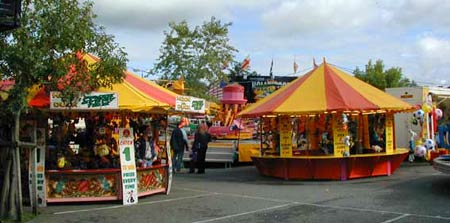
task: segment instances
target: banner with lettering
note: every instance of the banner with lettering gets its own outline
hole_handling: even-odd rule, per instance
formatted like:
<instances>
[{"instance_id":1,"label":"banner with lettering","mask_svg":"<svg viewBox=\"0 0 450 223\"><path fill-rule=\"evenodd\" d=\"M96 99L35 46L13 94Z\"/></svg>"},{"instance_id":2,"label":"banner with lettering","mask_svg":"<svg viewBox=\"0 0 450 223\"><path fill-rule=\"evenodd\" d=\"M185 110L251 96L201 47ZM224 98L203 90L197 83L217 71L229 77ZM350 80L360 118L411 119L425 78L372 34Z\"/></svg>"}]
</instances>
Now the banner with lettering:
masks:
<instances>
[{"instance_id":1,"label":"banner with lettering","mask_svg":"<svg viewBox=\"0 0 450 223\"><path fill-rule=\"evenodd\" d=\"M349 155L349 148L345 143L345 137L348 136L348 129L344 127L344 124L342 119L342 115L333 115L333 136L334 152L334 156L343 156L344 152L347 152Z\"/></svg>"},{"instance_id":2,"label":"banner with lettering","mask_svg":"<svg viewBox=\"0 0 450 223\"><path fill-rule=\"evenodd\" d=\"M176 103L175 110L179 111L197 113L205 113L205 111L206 103L204 99L197 98L189 96L177 96L176 99Z\"/></svg>"},{"instance_id":3,"label":"banner with lettering","mask_svg":"<svg viewBox=\"0 0 450 223\"><path fill-rule=\"evenodd\" d=\"M393 153L394 149L394 115L392 114L388 114L386 115L385 126L385 135L386 149L386 153Z\"/></svg>"},{"instance_id":4,"label":"banner with lettering","mask_svg":"<svg viewBox=\"0 0 450 223\"><path fill-rule=\"evenodd\" d=\"M70 109L91 110L100 109L104 110L105 109L118 109L118 94L114 92L107 93L97 92L92 92L79 97L76 101L72 107L68 107L62 100L60 92L54 91L50 91L50 109Z\"/></svg>"},{"instance_id":5,"label":"banner with lettering","mask_svg":"<svg viewBox=\"0 0 450 223\"><path fill-rule=\"evenodd\" d=\"M137 176L136 172L135 155L134 143L133 130L132 128L119 128L119 138L120 160L121 165L122 187L123 201L123 205L128 205L137 204L138 200Z\"/></svg>"},{"instance_id":6,"label":"banner with lettering","mask_svg":"<svg viewBox=\"0 0 450 223\"><path fill-rule=\"evenodd\" d=\"M292 124L290 116L281 116L280 118L279 116L280 123L279 121L280 137L280 156L283 157L292 157Z\"/></svg>"}]
</instances>

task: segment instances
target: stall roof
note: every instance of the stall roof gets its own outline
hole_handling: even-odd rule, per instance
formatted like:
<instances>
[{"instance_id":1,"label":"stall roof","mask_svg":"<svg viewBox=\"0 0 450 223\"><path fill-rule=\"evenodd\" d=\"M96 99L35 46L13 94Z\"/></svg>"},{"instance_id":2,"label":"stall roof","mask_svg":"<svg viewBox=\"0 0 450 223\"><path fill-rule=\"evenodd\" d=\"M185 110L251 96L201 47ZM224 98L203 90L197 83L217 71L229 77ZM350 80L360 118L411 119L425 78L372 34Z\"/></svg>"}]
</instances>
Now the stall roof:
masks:
<instances>
[{"instance_id":1,"label":"stall roof","mask_svg":"<svg viewBox=\"0 0 450 223\"><path fill-rule=\"evenodd\" d=\"M413 106L382 91L329 64L324 61L321 65L302 76L282 87L267 97L251 105L237 115L244 117L268 115L296 115L311 114L329 112L372 112L376 111L393 112L397 112L409 110L414 110Z\"/></svg>"}]
</instances>

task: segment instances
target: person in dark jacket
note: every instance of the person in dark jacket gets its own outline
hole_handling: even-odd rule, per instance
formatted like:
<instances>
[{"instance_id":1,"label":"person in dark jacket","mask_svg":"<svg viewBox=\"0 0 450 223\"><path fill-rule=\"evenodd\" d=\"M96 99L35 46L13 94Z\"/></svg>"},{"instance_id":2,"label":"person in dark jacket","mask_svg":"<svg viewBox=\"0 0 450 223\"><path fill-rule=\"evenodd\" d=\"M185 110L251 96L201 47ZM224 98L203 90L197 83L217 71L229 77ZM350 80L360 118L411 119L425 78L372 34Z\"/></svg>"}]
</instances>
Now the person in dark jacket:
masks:
<instances>
[{"instance_id":1,"label":"person in dark jacket","mask_svg":"<svg viewBox=\"0 0 450 223\"><path fill-rule=\"evenodd\" d=\"M137 140L135 145L136 149L136 154L138 161L139 166L144 167L150 167L152 164L157 158L157 154L155 150L151 134L151 129L148 125L146 127L139 139Z\"/></svg>"},{"instance_id":2,"label":"person in dark jacket","mask_svg":"<svg viewBox=\"0 0 450 223\"><path fill-rule=\"evenodd\" d=\"M199 126L198 130L195 134L195 136L192 151L197 155L193 155L190 167L190 173L194 173L195 171L195 166L198 168L197 173L200 174L204 174L205 172L205 164L206 152L208 148L208 144L211 140L211 136L207 131L208 128L206 124L203 124ZM196 159L193 158L195 157Z\"/></svg>"},{"instance_id":3,"label":"person in dark jacket","mask_svg":"<svg viewBox=\"0 0 450 223\"><path fill-rule=\"evenodd\" d=\"M188 144L187 140L184 136L181 123L179 123L172 132L170 140L170 145L174 152L172 160L173 167L173 171L176 172L180 172L183 160L184 150L188 150Z\"/></svg>"}]
</instances>

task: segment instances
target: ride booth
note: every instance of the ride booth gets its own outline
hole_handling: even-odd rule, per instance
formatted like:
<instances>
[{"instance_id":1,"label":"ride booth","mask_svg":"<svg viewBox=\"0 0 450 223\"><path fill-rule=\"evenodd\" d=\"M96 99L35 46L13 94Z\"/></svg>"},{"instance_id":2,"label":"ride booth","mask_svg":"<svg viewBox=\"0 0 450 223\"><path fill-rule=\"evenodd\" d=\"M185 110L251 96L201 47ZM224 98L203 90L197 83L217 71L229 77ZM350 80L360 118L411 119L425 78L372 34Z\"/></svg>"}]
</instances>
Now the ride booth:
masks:
<instances>
[{"instance_id":1,"label":"ride booth","mask_svg":"<svg viewBox=\"0 0 450 223\"><path fill-rule=\"evenodd\" d=\"M413 106L385 93L331 65L324 63L283 87L267 97L251 105L240 113L239 117L261 117L260 128L262 132L260 142L260 154L251 157L257 169L264 175L287 179L324 179L343 180L366 177L389 175L393 174L408 154L408 148L397 148L394 143L394 113L413 110Z\"/></svg>"}]
</instances>

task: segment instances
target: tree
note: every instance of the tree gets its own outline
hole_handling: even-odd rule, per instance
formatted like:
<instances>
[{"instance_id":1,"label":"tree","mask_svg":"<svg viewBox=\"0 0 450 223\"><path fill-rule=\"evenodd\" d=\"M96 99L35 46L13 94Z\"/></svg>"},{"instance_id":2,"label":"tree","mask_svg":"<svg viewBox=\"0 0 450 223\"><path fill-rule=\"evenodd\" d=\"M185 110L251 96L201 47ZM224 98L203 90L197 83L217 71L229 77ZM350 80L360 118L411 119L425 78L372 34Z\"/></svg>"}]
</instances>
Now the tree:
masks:
<instances>
[{"instance_id":1,"label":"tree","mask_svg":"<svg viewBox=\"0 0 450 223\"><path fill-rule=\"evenodd\" d=\"M15 83L12 89L8 92L9 96L6 101L0 101L2 133L6 128L13 129L7 137L12 137L8 147L0 149L0 181L1 185L0 200L0 217L11 217L21 221L22 213L20 171L19 165L20 161L18 146L22 145L18 137L20 116L26 107L27 90L34 85L40 85L45 86L46 90L58 90L62 92L63 100L70 103L80 93L86 93L99 87L109 87L113 84L122 81L127 60L125 52L114 41L114 37L105 33L104 28L93 23L93 19L97 16L92 11L93 3L89 1L80 2L76 0L36 0L32 1L23 1L22 8L21 28L8 32L0 33L0 76L2 80L13 79ZM86 64L82 57L86 53L91 53L101 58L98 62L92 65ZM0 141L5 141L4 136Z\"/></svg>"},{"instance_id":2,"label":"tree","mask_svg":"<svg viewBox=\"0 0 450 223\"><path fill-rule=\"evenodd\" d=\"M399 87L403 87L418 86L413 80L412 81L407 78L403 77L402 71L400 67L395 67L385 70L384 65L382 60L377 60L374 65L370 59L364 70L366 71L362 71L357 67L353 72L354 76L382 90L386 88Z\"/></svg>"},{"instance_id":3,"label":"tree","mask_svg":"<svg viewBox=\"0 0 450 223\"><path fill-rule=\"evenodd\" d=\"M169 25L170 31L164 31L165 39L160 50L161 54L151 73L156 74L161 74L161 79L179 79L182 75L185 79L187 89L190 95L200 97L204 96L209 84L218 83L222 80L227 80L227 76L223 71L223 65L233 61L234 53L238 51L229 44L228 29L232 23L223 23L212 16L210 21L204 22L202 26L197 26L190 30L189 25L185 20L179 23L171 22Z\"/></svg>"}]
</instances>

